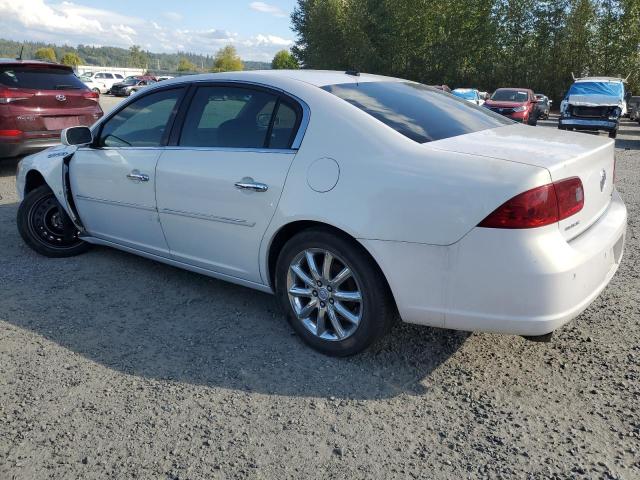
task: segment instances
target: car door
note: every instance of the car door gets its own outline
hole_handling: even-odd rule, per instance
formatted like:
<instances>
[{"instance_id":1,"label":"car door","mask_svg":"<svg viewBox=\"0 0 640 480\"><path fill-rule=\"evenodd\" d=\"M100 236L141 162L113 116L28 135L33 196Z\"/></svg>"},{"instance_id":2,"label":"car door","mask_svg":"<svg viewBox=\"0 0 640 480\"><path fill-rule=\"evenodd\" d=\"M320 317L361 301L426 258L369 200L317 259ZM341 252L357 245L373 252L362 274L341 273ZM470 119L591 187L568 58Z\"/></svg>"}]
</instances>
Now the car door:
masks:
<instances>
[{"instance_id":1,"label":"car door","mask_svg":"<svg viewBox=\"0 0 640 480\"><path fill-rule=\"evenodd\" d=\"M303 115L303 108L299 103L276 92L241 84L200 85L193 93L189 105L185 110L181 131L173 137L174 146L169 146L162 154L158 163L156 189L160 219L172 256L177 260L229 276L262 284L259 268L259 249L262 237L276 209L290 165L296 153L294 139Z\"/></svg>"},{"instance_id":2,"label":"car door","mask_svg":"<svg viewBox=\"0 0 640 480\"><path fill-rule=\"evenodd\" d=\"M185 88L172 88L153 92L135 99L106 119L95 133L96 137L92 146L80 148L74 155L69 166L71 191L79 215L88 233L98 238L151 253L168 255L168 250L158 216L155 193L156 165L184 92Z\"/></svg>"}]
</instances>

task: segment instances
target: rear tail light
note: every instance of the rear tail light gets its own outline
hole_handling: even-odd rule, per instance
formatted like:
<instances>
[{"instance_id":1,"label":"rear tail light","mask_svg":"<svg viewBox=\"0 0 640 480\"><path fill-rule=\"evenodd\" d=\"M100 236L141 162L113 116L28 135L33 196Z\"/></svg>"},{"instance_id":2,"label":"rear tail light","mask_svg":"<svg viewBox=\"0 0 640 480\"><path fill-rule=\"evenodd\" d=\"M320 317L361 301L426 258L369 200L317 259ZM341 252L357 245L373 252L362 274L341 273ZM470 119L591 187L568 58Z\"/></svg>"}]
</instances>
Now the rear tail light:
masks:
<instances>
[{"instance_id":1,"label":"rear tail light","mask_svg":"<svg viewBox=\"0 0 640 480\"><path fill-rule=\"evenodd\" d=\"M97 102L98 100L99 102L99 94L93 91L86 91L88 92L84 92L83 97L86 99L92 100Z\"/></svg>"},{"instance_id":2,"label":"rear tail light","mask_svg":"<svg viewBox=\"0 0 640 480\"><path fill-rule=\"evenodd\" d=\"M0 137L16 137L21 136L23 132L21 130L15 129L3 129L5 130L0 130Z\"/></svg>"},{"instance_id":3,"label":"rear tail light","mask_svg":"<svg viewBox=\"0 0 640 480\"><path fill-rule=\"evenodd\" d=\"M21 100L25 100L34 96L34 93L18 89L0 88L0 104L9 104L9 103Z\"/></svg>"},{"instance_id":4,"label":"rear tail light","mask_svg":"<svg viewBox=\"0 0 640 480\"><path fill-rule=\"evenodd\" d=\"M534 188L518 195L509 200L495 210L477 226L487 228L518 229L541 227L552 224L576 214L584 207L584 192L580 178L574 177Z\"/></svg>"},{"instance_id":5,"label":"rear tail light","mask_svg":"<svg viewBox=\"0 0 640 480\"><path fill-rule=\"evenodd\" d=\"M577 176L556 182L553 184L555 188L558 205L558 222L572 216L581 211L584 205L584 192L581 180Z\"/></svg>"}]
</instances>

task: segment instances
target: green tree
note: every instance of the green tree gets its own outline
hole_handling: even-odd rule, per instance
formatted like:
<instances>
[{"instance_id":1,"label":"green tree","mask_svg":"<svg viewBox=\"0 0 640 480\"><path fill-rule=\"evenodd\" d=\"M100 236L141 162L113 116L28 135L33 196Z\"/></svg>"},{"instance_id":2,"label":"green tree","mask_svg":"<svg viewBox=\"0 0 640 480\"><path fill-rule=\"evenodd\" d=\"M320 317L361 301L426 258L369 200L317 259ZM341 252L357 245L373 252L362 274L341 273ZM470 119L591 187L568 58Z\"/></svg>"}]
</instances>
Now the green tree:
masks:
<instances>
[{"instance_id":1,"label":"green tree","mask_svg":"<svg viewBox=\"0 0 640 480\"><path fill-rule=\"evenodd\" d=\"M231 44L217 51L214 60L212 71L215 72L236 71L240 71L244 69L244 66L242 61L238 55L236 49Z\"/></svg>"},{"instance_id":2,"label":"green tree","mask_svg":"<svg viewBox=\"0 0 640 480\"><path fill-rule=\"evenodd\" d=\"M178 73L179 72L193 72L197 70L197 67L191 62L187 59L182 57L179 61L177 68Z\"/></svg>"},{"instance_id":3,"label":"green tree","mask_svg":"<svg viewBox=\"0 0 640 480\"><path fill-rule=\"evenodd\" d=\"M299 65L297 61L293 56L288 50L281 50L275 54L271 64L272 69L298 69Z\"/></svg>"},{"instance_id":4,"label":"green tree","mask_svg":"<svg viewBox=\"0 0 640 480\"><path fill-rule=\"evenodd\" d=\"M57 61L54 49L49 47L43 47L37 49L34 54L34 58L40 60L52 62L56 62Z\"/></svg>"},{"instance_id":5,"label":"green tree","mask_svg":"<svg viewBox=\"0 0 640 480\"><path fill-rule=\"evenodd\" d=\"M82 64L84 62L83 61L77 53L73 52L68 52L63 55L61 62L62 64L70 66L75 67Z\"/></svg>"},{"instance_id":6,"label":"green tree","mask_svg":"<svg viewBox=\"0 0 640 480\"><path fill-rule=\"evenodd\" d=\"M139 45L132 45L129 49L129 65L134 68L147 68L149 61L148 54L142 50Z\"/></svg>"}]
</instances>

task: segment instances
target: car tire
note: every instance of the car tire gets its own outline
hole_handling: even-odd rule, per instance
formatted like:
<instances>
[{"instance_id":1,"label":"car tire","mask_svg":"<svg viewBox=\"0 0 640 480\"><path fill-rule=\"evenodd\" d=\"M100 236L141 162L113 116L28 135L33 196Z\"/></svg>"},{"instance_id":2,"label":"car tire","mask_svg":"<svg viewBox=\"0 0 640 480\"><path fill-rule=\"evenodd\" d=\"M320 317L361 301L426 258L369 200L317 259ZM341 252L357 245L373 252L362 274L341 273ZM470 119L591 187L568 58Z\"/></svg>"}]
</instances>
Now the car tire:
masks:
<instances>
[{"instance_id":1,"label":"car tire","mask_svg":"<svg viewBox=\"0 0 640 480\"><path fill-rule=\"evenodd\" d=\"M612 131L608 132L609 139L610 138L615 139L617 136L617 130Z\"/></svg>"},{"instance_id":2,"label":"car tire","mask_svg":"<svg viewBox=\"0 0 640 480\"><path fill-rule=\"evenodd\" d=\"M100 92L99 88L95 88L91 90L93 91L93 92L99 95L102 93Z\"/></svg>"},{"instance_id":3,"label":"car tire","mask_svg":"<svg viewBox=\"0 0 640 480\"><path fill-rule=\"evenodd\" d=\"M28 246L38 253L47 257L57 258L74 256L85 252L89 249L89 245L78 237L79 233L49 187L45 185L37 188L28 193L18 208L17 217L17 224L20 235Z\"/></svg>"},{"instance_id":4,"label":"car tire","mask_svg":"<svg viewBox=\"0 0 640 480\"><path fill-rule=\"evenodd\" d=\"M291 326L302 340L317 351L330 356L349 356L363 351L384 336L390 329L397 317L397 311L390 291L382 272L362 246L347 237L324 228L313 228L297 234L286 243L279 254L275 271L275 289L277 297ZM314 271L310 265L310 260L316 266Z\"/></svg>"}]
</instances>

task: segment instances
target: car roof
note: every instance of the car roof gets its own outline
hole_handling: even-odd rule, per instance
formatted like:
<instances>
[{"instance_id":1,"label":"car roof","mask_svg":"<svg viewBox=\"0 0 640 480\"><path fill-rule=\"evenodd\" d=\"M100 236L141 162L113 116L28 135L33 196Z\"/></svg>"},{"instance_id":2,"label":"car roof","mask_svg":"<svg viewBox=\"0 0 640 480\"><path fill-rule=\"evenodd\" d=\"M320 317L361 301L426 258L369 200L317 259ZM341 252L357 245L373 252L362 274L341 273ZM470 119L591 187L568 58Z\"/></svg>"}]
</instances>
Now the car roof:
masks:
<instances>
[{"instance_id":1,"label":"car roof","mask_svg":"<svg viewBox=\"0 0 640 480\"><path fill-rule=\"evenodd\" d=\"M473 88L457 88L452 91L463 92L469 92L478 91L477 89Z\"/></svg>"},{"instance_id":2,"label":"car roof","mask_svg":"<svg viewBox=\"0 0 640 480\"><path fill-rule=\"evenodd\" d=\"M301 82L319 87L338 84L374 82L407 81L405 80L383 76L363 73L358 75L348 74L343 71L302 70L261 70L230 72L214 73L181 76L164 81L162 85L168 85L176 83L195 82L200 82L210 80L222 81L220 80L241 81L275 84L279 83L278 80L290 80Z\"/></svg>"},{"instance_id":3,"label":"car roof","mask_svg":"<svg viewBox=\"0 0 640 480\"><path fill-rule=\"evenodd\" d=\"M68 66L52 62L41 61L37 60L21 60L9 58L0 58L0 64L5 65L42 65L72 70L72 68Z\"/></svg>"},{"instance_id":4,"label":"car roof","mask_svg":"<svg viewBox=\"0 0 640 480\"><path fill-rule=\"evenodd\" d=\"M583 77L585 78L580 78L575 80L575 83L586 82L625 82L625 80L619 77Z\"/></svg>"},{"instance_id":5,"label":"car roof","mask_svg":"<svg viewBox=\"0 0 640 480\"><path fill-rule=\"evenodd\" d=\"M500 90L504 90L521 91L532 92L532 90L528 88L509 87L503 87L496 89L496 91Z\"/></svg>"}]
</instances>

